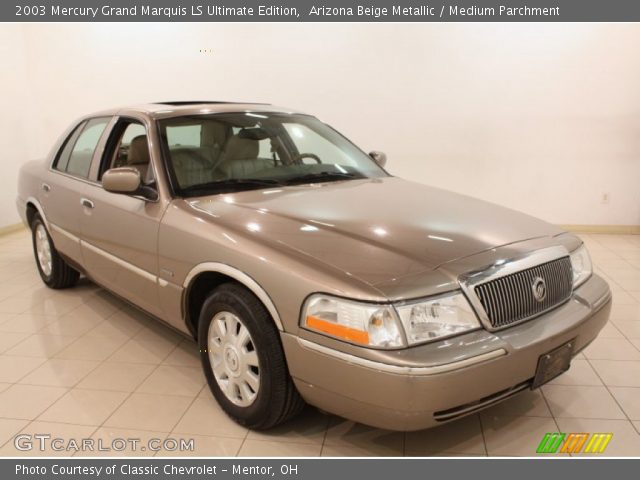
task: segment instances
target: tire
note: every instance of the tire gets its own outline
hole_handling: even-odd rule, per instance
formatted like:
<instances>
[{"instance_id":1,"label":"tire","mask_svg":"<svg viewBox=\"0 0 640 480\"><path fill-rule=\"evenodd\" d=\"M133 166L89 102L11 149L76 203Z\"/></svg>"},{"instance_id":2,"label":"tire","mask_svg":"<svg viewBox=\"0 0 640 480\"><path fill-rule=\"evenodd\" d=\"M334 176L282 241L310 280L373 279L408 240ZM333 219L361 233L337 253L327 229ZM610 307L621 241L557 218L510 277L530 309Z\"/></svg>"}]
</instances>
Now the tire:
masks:
<instances>
[{"instance_id":1,"label":"tire","mask_svg":"<svg viewBox=\"0 0 640 480\"><path fill-rule=\"evenodd\" d=\"M238 284L228 283L217 287L205 301L200 314L198 328L198 339L204 372L213 395L226 413L239 424L255 430L265 430L285 422L300 412L305 404L297 391L289 374L278 331L270 315L261 302L249 291Z\"/></svg>"},{"instance_id":2,"label":"tire","mask_svg":"<svg viewBox=\"0 0 640 480\"><path fill-rule=\"evenodd\" d=\"M31 223L33 249L37 267L41 278L48 287L55 289L62 289L74 286L77 282L80 276L79 272L69 266L59 254L53 244L52 240L40 215L36 212Z\"/></svg>"}]
</instances>

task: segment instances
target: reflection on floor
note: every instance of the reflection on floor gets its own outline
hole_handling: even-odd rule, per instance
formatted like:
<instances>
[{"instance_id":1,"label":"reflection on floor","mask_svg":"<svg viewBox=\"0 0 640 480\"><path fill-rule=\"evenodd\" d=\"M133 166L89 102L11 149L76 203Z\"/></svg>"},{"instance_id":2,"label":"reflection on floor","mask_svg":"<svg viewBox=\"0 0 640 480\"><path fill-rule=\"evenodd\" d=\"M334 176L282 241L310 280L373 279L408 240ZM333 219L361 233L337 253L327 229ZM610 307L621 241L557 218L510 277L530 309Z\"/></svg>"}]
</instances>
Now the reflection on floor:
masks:
<instances>
[{"instance_id":1,"label":"reflection on floor","mask_svg":"<svg viewBox=\"0 0 640 480\"><path fill-rule=\"evenodd\" d=\"M405 434L366 427L308 409L296 420L270 433L250 432L229 420L217 406L204 382L195 345L86 281L71 291L51 291L42 284L35 270L28 231L0 237L0 455L69 455L74 451L19 451L13 441L17 433L47 433L64 439L101 438L108 447L114 438L137 438L141 441L135 452L128 444L124 451L107 453L111 455L287 456L312 456L493 455L510 456L533 455L545 432L613 432L613 436L605 455L640 456L640 236L608 235L582 235L589 248L598 272L609 281L615 297L611 321L594 343L574 360L571 370L540 390L526 393L483 412L431 430ZM150 439L194 439L194 452L171 451L176 444L168 441L160 451L142 450Z\"/></svg>"}]
</instances>

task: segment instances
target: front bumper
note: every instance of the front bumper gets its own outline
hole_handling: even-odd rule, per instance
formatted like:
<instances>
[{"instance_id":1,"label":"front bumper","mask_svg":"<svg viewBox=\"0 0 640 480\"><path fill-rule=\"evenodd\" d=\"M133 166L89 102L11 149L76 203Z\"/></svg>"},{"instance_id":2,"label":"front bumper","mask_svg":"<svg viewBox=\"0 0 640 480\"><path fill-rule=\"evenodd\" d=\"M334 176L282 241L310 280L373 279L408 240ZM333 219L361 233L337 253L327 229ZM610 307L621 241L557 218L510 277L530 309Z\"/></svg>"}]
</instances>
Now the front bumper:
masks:
<instances>
[{"instance_id":1,"label":"front bumper","mask_svg":"<svg viewBox=\"0 0 640 480\"><path fill-rule=\"evenodd\" d=\"M611 292L605 281L595 274L576 291L568 302L546 314L519 325L494 333L483 331L407 349L379 354L379 358L371 358L371 350L361 349L363 355L338 350L308 339L285 333L282 338L290 372L300 393L307 402L321 409L358 422L382 428L411 431L430 427L474 412L503 400L530 387L540 356L573 339L575 354L592 342L608 320L611 306Z\"/></svg>"}]
</instances>

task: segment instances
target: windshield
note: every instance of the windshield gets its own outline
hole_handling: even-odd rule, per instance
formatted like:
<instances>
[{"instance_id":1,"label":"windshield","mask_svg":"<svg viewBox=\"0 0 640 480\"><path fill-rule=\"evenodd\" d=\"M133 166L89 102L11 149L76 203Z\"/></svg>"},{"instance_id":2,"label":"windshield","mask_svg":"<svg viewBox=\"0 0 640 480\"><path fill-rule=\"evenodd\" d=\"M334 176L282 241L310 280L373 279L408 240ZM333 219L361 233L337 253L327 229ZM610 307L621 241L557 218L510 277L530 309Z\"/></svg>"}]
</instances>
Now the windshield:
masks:
<instances>
[{"instance_id":1,"label":"windshield","mask_svg":"<svg viewBox=\"0 0 640 480\"><path fill-rule=\"evenodd\" d=\"M295 114L267 113L248 113L243 112L179 117L160 120L159 125L168 166L177 195L192 196L296 184L380 177L388 175L371 158L330 127L311 116Z\"/></svg>"}]
</instances>

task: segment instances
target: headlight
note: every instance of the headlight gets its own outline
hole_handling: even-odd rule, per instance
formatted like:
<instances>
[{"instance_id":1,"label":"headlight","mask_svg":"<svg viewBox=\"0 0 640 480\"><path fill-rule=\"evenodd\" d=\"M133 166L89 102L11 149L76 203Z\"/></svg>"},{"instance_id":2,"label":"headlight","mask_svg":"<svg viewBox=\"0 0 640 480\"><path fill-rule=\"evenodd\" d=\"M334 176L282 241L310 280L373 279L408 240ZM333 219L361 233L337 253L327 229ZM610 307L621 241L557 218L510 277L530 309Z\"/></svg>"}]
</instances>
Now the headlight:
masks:
<instances>
[{"instance_id":1,"label":"headlight","mask_svg":"<svg viewBox=\"0 0 640 480\"><path fill-rule=\"evenodd\" d=\"M392 305L377 305L342 299L320 294L314 295L307 301L303 310L302 325L307 328L351 343L380 348L391 348L412 345L455 335L480 328L481 326L468 302L462 293L456 293L421 301Z\"/></svg>"},{"instance_id":2,"label":"headlight","mask_svg":"<svg viewBox=\"0 0 640 480\"><path fill-rule=\"evenodd\" d=\"M588 251L584 245L582 245L570 254L573 273L573 288L576 288L587 280L592 273L592 263Z\"/></svg>"},{"instance_id":3,"label":"headlight","mask_svg":"<svg viewBox=\"0 0 640 480\"><path fill-rule=\"evenodd\" d=\"M404 327L409 345L449 336L480 328L480 324L467 300L460 292L456 294L443 296L416 303L399 306L395 306Z\"/></svg>"},{"instance_id":4,"label":"headlight","mask_svg":"<svg viewBox=\"0 0 640 480\"><path fill-rule=\"evenodd\" d=\"M392 306L388 305L376 305L341 299L325 295L313 295L306 303L302 319L303 325L309 329L343 340L356 344L381 348L402 347L404 343L398 320Z\"/></svg>"}]
</instances>

